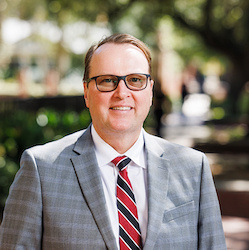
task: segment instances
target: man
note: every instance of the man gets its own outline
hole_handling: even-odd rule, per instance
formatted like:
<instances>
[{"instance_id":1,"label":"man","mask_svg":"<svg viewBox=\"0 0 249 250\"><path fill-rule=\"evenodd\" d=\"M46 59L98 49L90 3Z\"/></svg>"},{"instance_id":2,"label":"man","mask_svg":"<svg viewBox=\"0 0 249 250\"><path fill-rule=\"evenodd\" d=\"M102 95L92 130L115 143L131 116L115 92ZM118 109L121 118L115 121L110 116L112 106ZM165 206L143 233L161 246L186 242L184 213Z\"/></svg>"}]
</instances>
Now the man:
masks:
<instances>
[{"instance_id":1,"label":"man","mask_svg":"<svg viewBox=\"0 0 249 250\"><path fill-rule=\"evenodd\" d=\"M91 113L92 123L86 130L75 133L57 141L32 148L24 152L21 161L21 167L10 190L0 231L0 249L133 249L226 249L218 202L209 167L204 154L182 146L176 145L146 133L142 127L151 105L153 82L150 75L151 63L149 50L141 41L129 35L121 34L108 37L95 46L90 47L85 60L84 88L86 104Z\"/></svg>"}]
</instances>

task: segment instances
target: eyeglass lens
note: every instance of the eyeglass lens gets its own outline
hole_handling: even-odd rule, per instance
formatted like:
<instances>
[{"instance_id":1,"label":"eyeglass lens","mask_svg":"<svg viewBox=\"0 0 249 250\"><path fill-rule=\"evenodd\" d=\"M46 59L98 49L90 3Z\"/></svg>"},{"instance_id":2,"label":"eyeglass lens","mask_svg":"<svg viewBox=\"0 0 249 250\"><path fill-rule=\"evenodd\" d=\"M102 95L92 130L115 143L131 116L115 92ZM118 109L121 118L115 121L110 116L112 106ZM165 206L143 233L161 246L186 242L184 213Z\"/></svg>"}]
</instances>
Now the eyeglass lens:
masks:
<instances>
[{"instance_id":1,"label":"eyeglass lens","mask_svg":"<svg viewBox=\"0 0 249 250\"><path fill-rule=\"evenodd\" d=\"M103 76L98 76L96 79L97 89L98 87L99 91L111 91L115 89L121 79L124 79L124 77L120 77L112 75L105 75ZM130 74L125 77L126 84L129 89L134 90L141 90L145 88L147 84L147 76L142 74Z\"/></svg>"}]
</instances>

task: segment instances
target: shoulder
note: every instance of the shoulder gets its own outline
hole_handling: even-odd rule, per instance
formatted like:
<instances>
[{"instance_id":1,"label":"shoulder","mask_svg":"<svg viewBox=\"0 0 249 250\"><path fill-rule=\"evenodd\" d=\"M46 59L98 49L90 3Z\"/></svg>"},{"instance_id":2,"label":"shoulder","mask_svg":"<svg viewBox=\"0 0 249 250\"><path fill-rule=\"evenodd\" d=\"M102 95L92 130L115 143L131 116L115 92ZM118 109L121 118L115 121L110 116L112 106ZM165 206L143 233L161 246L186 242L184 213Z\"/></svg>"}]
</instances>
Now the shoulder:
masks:
<instances>
[{"instance_id":1,"label":"shoulder","mask_svg":"<svg viewBox=\"0 0 249 250\"><path fill-rule=\"evenodd\" d=\"M25 150L22 156L22 159L25 159L25 157L30 157L30 156L35 158L47 160L51 161L56 158L60 155L64 154L72 154L75 144L82 135L84 134L85 130L81 130L66 136L62 138L42 145L38 145Z\"/></svg>"},{"instance_id":2,"label":"shoulder","mask_svg":"<svg viewBox=\"0 0 249 250\"><path fill-rule=\"evenodd\" d=\"M156 155L157 157L161 157L171 162L171 164L179 166L186 165L189 167L196 165L197 165L201 166L205 160L206 163L206 157L204 153L189 147L184 146L174 143L171 142L167 140L147 133L145 133L145 147L148 153ZM180 165L178 164L181 163Z\"/></svg>"},{"instance_id":3,"label":"shoulder","mask_svg":"<svg viewBox=\"0 0 249 250\"><path fill-rule=\"evenodd\" d=\"M174 143L167 140L163 138L149 134L145 132L145 142L147 147L151 150L162 154L166 153L177 154L177 155L182 154L199 155L203 155L203 153L190 147L185 146Z\"/></svg>"}]
</instances>

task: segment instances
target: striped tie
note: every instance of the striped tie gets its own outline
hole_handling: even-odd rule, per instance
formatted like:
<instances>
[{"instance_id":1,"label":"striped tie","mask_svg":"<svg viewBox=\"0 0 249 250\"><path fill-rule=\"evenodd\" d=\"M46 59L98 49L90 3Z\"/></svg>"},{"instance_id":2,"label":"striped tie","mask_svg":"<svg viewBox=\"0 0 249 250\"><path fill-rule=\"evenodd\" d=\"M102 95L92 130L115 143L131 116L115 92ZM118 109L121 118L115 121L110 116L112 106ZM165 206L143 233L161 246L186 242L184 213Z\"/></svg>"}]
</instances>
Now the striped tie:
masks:
<instances>
[{"instance_id":1,"label":"striped tie","mask_svg":"<svg viewBox=\"0 0 249 250\"><path fill-rule=\"evenodd\" d=\"M121 250L128 249L141 249L142 242L141 241L141 234L139 226L137 210L135 199L133 192L132 186L128 177L127 170L127 166L131 160L131 159L125 156L121 156L115 158L112 162L119 168L119 172L117 182L117 203L119 222L119 242Z\"/></svg>"}]
</instances>

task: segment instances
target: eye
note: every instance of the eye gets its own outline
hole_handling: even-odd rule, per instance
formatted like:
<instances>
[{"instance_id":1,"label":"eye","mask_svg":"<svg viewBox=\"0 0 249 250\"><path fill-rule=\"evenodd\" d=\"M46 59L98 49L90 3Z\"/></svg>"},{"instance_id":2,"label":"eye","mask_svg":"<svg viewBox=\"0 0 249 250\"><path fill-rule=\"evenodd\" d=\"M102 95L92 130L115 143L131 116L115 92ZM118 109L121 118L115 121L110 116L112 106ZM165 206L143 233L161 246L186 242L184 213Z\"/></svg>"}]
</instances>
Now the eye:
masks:
<instances>
[{"instance_id":1,"label":"eye","mask_svg":"<svg viewBox=\"0 0 249 250\"><path fill-rule=\"evenodd\" d=\"M127 81L130 86L137 88L142 88L146 83L146 77L145 75L133 74L128 76L127 77Z\"/></svg>"},{"instance_id":2,"label":"eye","mask_svg":"<svg viewBox=\"0 0 249 250\"><path fill-rule=\"evenodd\" d=\"M108 83L109 83L113 81L114 80L110 78L106 78L101 81Z\"/></svg>"},{"instance_id":3,"label":"eye","mask_svg":"<svg viewBox=\"0 0 249 250\"><path fill-rule=\"evenodd\" d=\"M105 85L109 84L107 85L113 84L114 86L117 82L117 81L116 77L112 76L100 76L102 77L98 77L97 84L101 85Z\"/></svg>"},{"instance_id":4,"label":"eye","mask_svg":"<svg viewBox=\"0 0 249 250\"><path fill-rule=\"evenodd\" d=\"M130 79L129 80L129 81L134 82L138 82L142 81L142 79L134 77Z\"/></svg>"}]
</instances>

